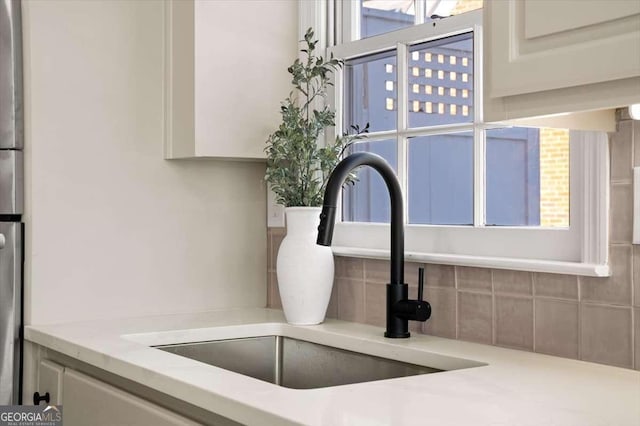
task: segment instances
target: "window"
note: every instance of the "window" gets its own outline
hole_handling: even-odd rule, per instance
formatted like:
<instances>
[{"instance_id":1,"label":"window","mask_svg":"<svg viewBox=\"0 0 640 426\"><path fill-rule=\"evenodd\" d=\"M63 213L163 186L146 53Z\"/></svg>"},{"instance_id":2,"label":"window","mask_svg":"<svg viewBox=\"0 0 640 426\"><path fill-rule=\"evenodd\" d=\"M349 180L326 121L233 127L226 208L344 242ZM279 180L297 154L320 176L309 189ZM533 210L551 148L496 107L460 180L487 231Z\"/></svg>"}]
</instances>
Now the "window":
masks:
<instances>
[{"instance_id":1,"label":"window","mask_svg":"<svg viewBox=\"0 0 640 426\"><path fill-rule=\"evenodd\" d=\"M344 40L358 40L386 33L431 21L433 16L440 16L444 17L451 16L482 8L483 0L352 0L338 3L342 3L344 7L341 11L351 25L343 25Z\"/></svg>"},{"instance_id":2,"label":"window","mask_svg":"<svg viewBox=\"0 0 640 426\"><path fill-rule=\"evenodd\" d=\"M354 145L353 150L373 152L385 158L397 172L405 198L406 248L408 258L424 261L591 275L607 274L607 135L603 133L550 128L517 127L482 121L482 11L464 13L444 19L429 20L426 9L438 3L480 5L478 1L439 2L363 0L359 2L344 2L342 38L348 41L330 48L334 56L345 59L345 67L336 77L335 105L338 128L370 123L370 134L367 139ZM335 226L334 252L366 256L383 256L388 247L388 223L390 216L387 189L375 171L362 167L357 185L344 190L342 204L343 220Z\"/></svg>"}]
</instances>

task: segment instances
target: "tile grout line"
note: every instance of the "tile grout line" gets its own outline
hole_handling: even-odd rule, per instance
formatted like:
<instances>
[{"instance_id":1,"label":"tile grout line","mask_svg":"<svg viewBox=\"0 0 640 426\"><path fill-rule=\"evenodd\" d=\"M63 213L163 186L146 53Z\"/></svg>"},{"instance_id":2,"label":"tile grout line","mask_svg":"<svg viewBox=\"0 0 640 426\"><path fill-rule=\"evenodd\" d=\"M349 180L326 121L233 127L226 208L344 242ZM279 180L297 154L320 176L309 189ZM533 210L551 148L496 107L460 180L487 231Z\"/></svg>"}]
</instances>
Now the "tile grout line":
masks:
<instances>
[{"instance_id":1,"label":"tile grout line","mask_svg":"<svg viewBox=\"0 0 640 426\"><path fill-rule=\"evenodd\" d=\"M633 185L633 179L611 179L610 181L610 185L613 186L618 186Z\"/></svg>"},{"instance_id":2,"label":"tile grout line","mask_svg":"<svg viewBox=\"0 0 640 426\"><path fill-rule=\"evenodd\" d=\"M639 369L640 365L636 365L636 354L635 329L637 320L635 313L635 309L634 305L635 301L635 289L634 276L635 272L634 251L633 246L631 249L631 275L630 279L631 285L631 337L630 335L631 343L631 354L632 358L631 360L632 368Z\"/></svg>"},{"instance_id":3,"label":"tile grout line","mask_svg":"<svg viewBox=\"0 0 640 426\"><path fill-rule=\"evenodd\" d=\"M531 274L532 296L533 300L532 313L533 318L532 321L532 352L537 352L537 348L536 317L536 275L537 274L533 273Z\"/></svg>"},{"instance_id":4,"label":"tile grout line","mask_svg":"<svg viewBox=\"0 0 640 426\"><path fill-rule=\"evenodd\" d=\"M572 302L579 303L578 297L574 298L558 296L542 295L536 295L534 296L536 299L545 300L552 300L557 301Z\"/></svg>"},{"instance_id":5,"label":"tile grout line","mask_svg":"<svg viewBox=\"0 0 640 426\"><path fill-rule=\"evenodd\" d=\"M458 294L458 290L459 286L458 281L458 267L454 266L454 307L455 311L454 320L454 331L455 339L458 340L459 338L459 328L458 313L459 309Z\"/></svg>"},{"instance_id":6,"label":"tile grout line","mask_svg":"<svg viewBox=\"0 0 640 426\"><path fill-rule=\"evenodd\" d=\"M460 340L461 336L460 335L461 327L460 320L461 316L460 301L459 302L461 292L459 288L459 285L456 281L455 286L455 303L456 309L455 318L456 340Z\"/></svg>"},{"instance_id":7,"label":"tile grout line","mask_svg":"<svg viewBox=\"0 0 640 426\"><path fill-rule=\"evenodd\" d=\"M361 259L360 272L360 277L359 281L362 288L361 300L360 301L362 305L362 316L361 321L366 324L366 314L367 310L366 297L366 288L365 273L366 261L363 259Z\"/></svg>"},{"instance_id":8,"label":"tile grout line","mask_svg":"<svg viewBox=\"0 0 640 426\"><path fill-rule=\"evenodd\" d=\"M361 263L361 271L360 273L363 286L363 304L364 308L363 319L363 323L368 324L367 319L369 308L367 302L367 295L368 291L367 288L366 273L367 263L366 259L358 259L357 261Z\"/></svg>"},{"instance_id":9,"label":"tile grout line","mask_svg":"<svg viewBox=\"0 0 640 426\"><path fill-rule=\"evenodd\" d=\"M340 319L340 309L339 286L340 280L337 272L338 272L336 257L334 256L333 255L334 267L334 275L333 280L332 295L335 290L335 296L336 311L335 313L336 319Z\"/></svg>"},{"instance_id":10,"label":"tile grout line","mask_svg":"<svg viewBox=\"0 0 640 426\"><path fill-rule=\"evenodd\" d=\"M491 269L491 295L492 299L491 308L491 339L492 345L497 345L497 329L496 306L496 299L494 279L494 271L495 270Z\"/></svg>"},{"instance_id":11,"label":"tile grout line","mask_svg":"<svg viewBox=\"0 0 640 426\"><path fill-rule=\"evenodd\" d=\"M266 277L267 285L266 306L271 309L271 288L272 284L271 279L271 266L272 258L273 254L271 240L272 242L272 233L270 229L271 228L267 228L267 246L269 261L267 264Z\"/></svg>"},{"instance_id":12,"label":"tile grout line","mask_svg":"<svg viewBox=\"0 0 640 426\"><path fill-rule=\"evenodd\" d=\"M635 248L632 243L631 247L631 274L630 278L631 288L631 345L632 365L635 370L640 370L640 365L638 365L636 361L640 358L636 352L636 337L635 328L640 327L639 320L636 315L635 302L635 285L636 287L635 278L636 274L635 255L634 257ZM633 121L631 124L631 159L632 187L632 193L634 192L633 183L634 168L636 160L636 149L640 147L636 147L636 125ZM633 243L633 235L632 237L632 241Z\"/></svg>"},{"instance_id":13,"label":"tile grout line","mask_svg":"<svg viewBox=\"0 0 640 426\"><path fill-rule=\"evenodd\" d=\"M631 335L631 364L633 369L640 369L640 365L636 365L635 341L635 324L637 320L635 313L635 309L632 305L631 310L631 331L630 329Z\"/></svg>"},{"instance_id":14,"label":"tile grout line","mask_svg":"<svg viewBox=\"0 0 640 426\"><path fill-rule=\"evenodd\" d=\"M631 296L631 350L631 360L632 368L637 370L640 369L640 365L637 365L636 360L638 358L636 352L636 343L635 341L636 337L635 328L640 325L635 323L638 321L635 314L635 284L634 279L636 274L635 267L635 260L633 243L631 245L631 263L630 274ZM636 150L635 123L631 122L631 128L631 170L632 182L631 186L633 195L634 190L633 183L634 170ZM633 225L632 227L632 235L633 233ZM633 242L633 234L631 240ZM632 217L633 215L633 209L632 211Z\"/></svg>"},{"instance_id":15,"label":"tile grout line","mask_svg":"<svg viewBox=\"0 0 640 426\"><path fill-rule=\"evenodd\" d=\"M593 300L583 300L583 301L579 303L591 306L596 306L614 308L628 308L632 306L632 304L613 303L607 302L601 302ZM554 299L555 300L567 300L568 302L568 299ZM548 299L552 299L554 298L546 298Z\"/></svg>"},{"instance_id":16,"label":"tile grout line","mask_svg":"<svg viewBox=\"0 0 640 426\"><path fill-rule=\"evenodd\" d=\"M577 355L577 359L580 360L582 359L582 307L583 309L582 300L582 279L579 275L577 278L578 292L578 333L577 340L578 346Z\"/></svg>"}]
</instances>

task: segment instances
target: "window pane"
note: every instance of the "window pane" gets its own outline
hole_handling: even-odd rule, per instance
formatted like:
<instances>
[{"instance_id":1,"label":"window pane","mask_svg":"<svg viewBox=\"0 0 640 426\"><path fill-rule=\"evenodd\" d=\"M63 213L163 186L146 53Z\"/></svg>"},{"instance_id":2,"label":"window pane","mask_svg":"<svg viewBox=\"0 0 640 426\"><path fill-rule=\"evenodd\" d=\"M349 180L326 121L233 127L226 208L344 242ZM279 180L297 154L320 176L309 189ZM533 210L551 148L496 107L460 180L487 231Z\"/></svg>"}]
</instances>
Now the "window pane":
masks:
<instances>
[{"instance_id":1,"label":"window pane","mask_svg":"<svg viewBox=\"0 0 640 426\"><path fill-rule=\"evenodd\" d=\"M415 19L415 9L413 0L361 0L361 38L365 38L381 34L414 25Z\"/></svg>"},{"instance_id":2,"label":"window pane","mask_svg":"<svg viewBox=\"0 0 640 426\"><path fill-rule=\"evenodd\" d=\"M486 138L487 142L486 153L487 158L486 185L487 202L486 225L564 227L569 227L569 131L564 129L551 129L515 128L487 130Z\"/></svg>"},{"instance_id":3,"label":"window pane","mask_svg":"<svg viewBox=\"0 0 640 426\"><path fill-rule=\"evenodd\" d=\"M352 186L345 187L343 194L343 220L361 222L381 222L385 223L390 221L390 208L389 193L379 173L370 167L365 166L358 169L358 181ZM351 152L371 152L382 156L397 172L397 151L395 138L390 140L359 142L353 145Z\"/></svg>"},{"instance_id":4,"label":"window pane","mask_svg":"<svg viewBox=\"0 0 640 426\"><path fill-rule=\"evenodd\" d=\"M460 133L426 136L412 138L409 142L408 151L408 188L409 224L468 225L473 225L473 132L468 132Z\"/></svg>"},{"instance_id":5,"label":"window pane","mask_svg":"<svg viewBox=\"0 0 640 426\"><path fill-rule=\"evenodd\" d=\"M345 126L357 125L363 127L370 122L370 132L388 130L396 129L397 100L396 57L395 52L387 52L354 60L347 61L345 65Z\"/></svg>"},{"instance_id":6,"label":"window pane","mask_svg":"<svg viewBox=\"0 0 640 426\"><path fill-rule=\"evenodd\" d=\"M409 90L409 127L418 127L458 123L469 123L473 121L473 33L469 33L420 44L410 47L408 72Z\"/></svg>"},{"instance_id":7,"label":"window pane","mask_svg":"<svg viewBox=\"0 0 640 426\"><path fill-rule=\"evenodd\" d=\"M450 0L446 1L436 0L426 0L425 17L429 18L434 15L445 17L448 16L457 15L474 10L483 8L483 0Z\"/></svg>"}]
</instances>

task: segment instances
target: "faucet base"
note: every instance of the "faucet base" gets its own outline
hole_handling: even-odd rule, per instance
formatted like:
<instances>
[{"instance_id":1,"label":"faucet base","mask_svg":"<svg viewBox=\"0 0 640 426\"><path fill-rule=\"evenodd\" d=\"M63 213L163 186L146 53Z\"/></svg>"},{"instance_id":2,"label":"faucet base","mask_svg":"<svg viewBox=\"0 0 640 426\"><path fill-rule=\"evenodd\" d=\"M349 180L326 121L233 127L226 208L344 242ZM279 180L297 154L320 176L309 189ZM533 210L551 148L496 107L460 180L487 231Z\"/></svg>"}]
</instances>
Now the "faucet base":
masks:
<instances>
[{"instance_id":1,"label":"faucet base","mask_svg":"<svg viewBox=\"0 0 640 426\"><path fill-rule=\"evenodd\" d=\"M387 302L386 311L387 316L386 325L386 330L384 336L388 338L410 338L410 333L408 329L408 320L397 315L399 313L396 311L398 302L408 299L408 285L405 283L396 283L392 284L387 284L386 289Z\"/></svg>"},{"instance_id":2,"label":"faucet base","mask_svg":"<svg viewBox=\"0 0 640 426\"><path fill-rule=\"evenodd\" d=\"M410 336L410 332L398 333L392 333L388 331L385 331L384 336L384 337L389 338L409 338Z\"/></svg>"}]
</instances>

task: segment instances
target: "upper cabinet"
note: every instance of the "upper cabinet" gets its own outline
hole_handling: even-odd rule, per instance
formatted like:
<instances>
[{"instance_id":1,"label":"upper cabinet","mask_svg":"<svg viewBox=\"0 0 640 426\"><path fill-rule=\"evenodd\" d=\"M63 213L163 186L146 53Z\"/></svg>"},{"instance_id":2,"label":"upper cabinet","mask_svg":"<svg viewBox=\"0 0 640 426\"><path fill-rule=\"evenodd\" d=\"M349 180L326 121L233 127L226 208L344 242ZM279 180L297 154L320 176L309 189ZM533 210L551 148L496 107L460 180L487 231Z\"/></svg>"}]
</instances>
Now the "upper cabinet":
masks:
<instances>
[{"instance_id":1,"label":"upper cabinet","mask_svg":"<svg viewBox=\"0 0 640 426\"><path fill-rule=\"evenodd\" d=\"M290 80L287 69L297 54L298 24L297 1L252 1L220 0L214 1L170 0L165 3L165 156L172 159L203 157L249 160L259 160L265 158L264 150L266 138L278 127L280 116L280 103L290 92Z\"/></svg>"},{"instance_id":2,"label":"upper cabinet","mask_svg":"<svg viewBox=\"0 0 640 426\"><path fill-rule=\"evenodd\" d=\"M640 0L602 0L594 1L560 0L549 1L533 0L485 0L484 25L484 105L486 122L560 113L612 108L640 102Z\"/></svg>"}]
</instances>

